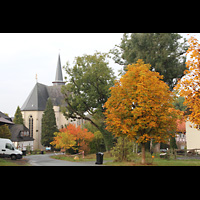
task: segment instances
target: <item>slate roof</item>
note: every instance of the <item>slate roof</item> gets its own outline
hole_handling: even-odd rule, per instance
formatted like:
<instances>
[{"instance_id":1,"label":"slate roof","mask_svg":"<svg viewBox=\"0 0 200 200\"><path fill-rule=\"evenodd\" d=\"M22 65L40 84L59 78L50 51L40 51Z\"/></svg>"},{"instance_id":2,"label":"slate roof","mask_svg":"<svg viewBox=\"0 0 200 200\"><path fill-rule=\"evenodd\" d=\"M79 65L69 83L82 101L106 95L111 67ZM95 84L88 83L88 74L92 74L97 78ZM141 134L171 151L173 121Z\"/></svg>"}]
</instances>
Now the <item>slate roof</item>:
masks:
<instances>
[{"instance_id":1,"label":"slate roof","mask_svg":"<svg viewBox=\"0 0 200 200\"><path fill-rule=\"evenodd\" d=\"M61 85L47 86L40 83L36 83L35 87L33 89L30 94L21 108L22 111L44 111L46 107L46 103L49 97L50 98L51 98L53 106L61 106L59 105L63 104L64 96L61 92Z\"/></svg>"},{"instance_id":2,"label":"slate roof","mask_svg":"<svg viewBox=\"0 0 200 200\"><path fill-rule=\"evenodd\" d=\"M22 124L15 124L15 125L8 127L10 128L11 136L11 141L14 142L29 141L33 141L34 139L33 137L27 136L23 136L23 138L20 134L21 131L28 131L29 133L29 129L25 126Z\"/></svg>"},{"instance_id":3,"label":"slate roof","mask_svg":"<svg viewBox=\"0 0 200 200\"><path fill-rule=\"evenodd\" d=\"M53 106L58 106L62 105L63 99L64 101L64 96L61 92L61 87L66 83L64 82L63 81L63 77L62 72L60 58L60 54L58 57L58 61L57 65L55 81L53 82L53 86L47 86L43 84L39 83L36 83L36 84L26 100L21 108L22 111L44 111L46 107L46 103L49 97L50 98L51 98Z\"/></svg>"},{"instance_id":4,"label":"slate roof","mask_svg":"<svg viewBox=\"0 0 200 200\"><path fill-rule=\"evenodd\" d=\"M46 106L46 103L49 97L48 91L47 90L47 86L39 83L36 83L35 87L33 89L30 94L21 108L22 111L29 111L27 110L36 111L44 111Z\"/></svg>"},{"instance_id":5,"label":"slate roof","mask_svg":"<svg viewBox=\"0 0 200 200\"><path fill-rule=\"evenodd\" d=\"M53 83L52 81L53 85L64 85L65 83L63 80L62 70L61 67L60 55L59 53L58 58L57 66L55 80Z\"/></svg>"}]
</instances>

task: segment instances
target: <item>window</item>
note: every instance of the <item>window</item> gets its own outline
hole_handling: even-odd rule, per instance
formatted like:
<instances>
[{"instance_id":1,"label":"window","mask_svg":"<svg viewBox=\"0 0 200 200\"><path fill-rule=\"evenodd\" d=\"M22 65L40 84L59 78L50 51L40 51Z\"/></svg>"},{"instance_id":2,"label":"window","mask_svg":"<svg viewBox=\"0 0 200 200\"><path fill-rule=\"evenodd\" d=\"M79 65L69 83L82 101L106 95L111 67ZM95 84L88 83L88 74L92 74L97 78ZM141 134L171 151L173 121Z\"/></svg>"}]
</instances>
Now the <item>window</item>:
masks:
<instances>
[{"instance_id":1,"label":"window","mask_svg":"<svg viewBox=\"0 0 200 200\"><path fill-rule=\"evenodd\" d=\"M6 143L5 148L12 150L14 150L14 148L12 144L8 143Z\"/></svg>"},{"instance_id":2,"label":"window","mask_svg":"<svg viewBox=\"0 0 200 200\"><path fill-rule=\"evenodd\" d=\"M30 115L29 120L29 126L30 136L33 137L33 120L32 115Z\"/></svg>"}]
</instances>

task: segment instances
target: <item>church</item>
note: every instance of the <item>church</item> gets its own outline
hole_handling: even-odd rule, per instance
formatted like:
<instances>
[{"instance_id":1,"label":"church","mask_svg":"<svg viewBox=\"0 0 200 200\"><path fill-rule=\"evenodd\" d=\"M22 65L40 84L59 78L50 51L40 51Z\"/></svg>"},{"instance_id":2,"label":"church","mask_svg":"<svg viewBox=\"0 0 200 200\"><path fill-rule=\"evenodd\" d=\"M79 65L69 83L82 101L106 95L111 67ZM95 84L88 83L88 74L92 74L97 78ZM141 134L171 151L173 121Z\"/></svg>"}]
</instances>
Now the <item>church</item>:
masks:
<instances>
[{"instance_id":1,"label":"church","mask_svg":"<svg viewBox=\"0 0 200 200\"><path fill-rule=\"evenodd\" d=\"M33 89L32 90L21 108L22 114L24 121L24 125L29 128L30 136L34 138L33 146L32 149L44 149L44 148L41 143L41 129L43 112L44 112L48 98L51 98L56 119L57 126L58 130L64 127L70 123L74 123L77 125L82 125L83 121L81 120L77 120L72 122L71 119L66 119L62 113L60 107L61 105L65 105L64 96L61 92L61 87L66 84L63 80L62 70L61 66L60 55L58 55L58 59L56 72L55 81L52 81L53 85L49 86L42 84L37 82Z\"/></svg>"}]
</instances>

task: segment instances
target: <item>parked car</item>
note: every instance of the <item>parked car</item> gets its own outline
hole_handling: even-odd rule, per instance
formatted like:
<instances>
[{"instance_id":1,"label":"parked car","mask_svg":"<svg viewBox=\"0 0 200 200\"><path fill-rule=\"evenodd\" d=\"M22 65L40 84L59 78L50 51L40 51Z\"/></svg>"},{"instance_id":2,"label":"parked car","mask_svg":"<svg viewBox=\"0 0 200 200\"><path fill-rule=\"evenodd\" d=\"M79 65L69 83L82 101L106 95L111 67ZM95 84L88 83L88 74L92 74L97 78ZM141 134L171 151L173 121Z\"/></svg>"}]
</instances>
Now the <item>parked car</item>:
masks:
<instances>
[{"instance_id":1,"label":"parked car","mask_svg":"<svg viewBox=\"0 0 200 200\"><path fill-rule=\"evenodd\" d=\"M3 157L9 157L13 160L20 159L22 158L22 152L19 150L15 149L15 148L11 140L10 139L0 138L0 156Z\"/></svg>"}]
</instances>

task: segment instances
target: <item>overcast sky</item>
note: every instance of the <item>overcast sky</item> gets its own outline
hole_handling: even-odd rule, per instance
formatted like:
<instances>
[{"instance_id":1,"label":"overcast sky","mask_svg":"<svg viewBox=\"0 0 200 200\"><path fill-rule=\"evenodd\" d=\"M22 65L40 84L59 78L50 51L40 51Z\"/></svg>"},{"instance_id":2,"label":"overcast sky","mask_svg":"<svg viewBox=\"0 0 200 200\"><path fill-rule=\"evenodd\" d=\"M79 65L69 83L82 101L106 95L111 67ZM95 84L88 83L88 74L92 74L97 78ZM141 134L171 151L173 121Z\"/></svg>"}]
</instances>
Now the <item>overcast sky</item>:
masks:
<instances>
[{"instance_id":1,"label":"overcast sky","mask_svg":"<svg viewBox=\"0 0 200 200\"><path fill-rule=\"evenodd\" d=\"M56 69L59 51L60 48L61 66L65 65L68 60L71 66L72 65L75 57L85 54L93 55L96 50L102 52L107 52L117 44L120 44L123 33L71 33L15 33L17 34L9 33L0 33L0 72L1 76L0 93L0 111L7 113L11 116L14 116L18 104L21 108L36 82L35 76L37 72L38 82L48 85L52 85L52 83L55 79ZM123 68L111 61L110 65L117 74L118 70ZM66 75L63 69L63 76Z\"/></svg>"},{"instance_id":2,"label":"overcast sky","mask_svg":"<svg viewBox=\"0 0 200 200\"><path fill-rule=\"evenodd\" d=\"M0 33L0 73L1 77L0 92L0 111L3 112L8 113L10 117L13 116L18 105L21 107L36 83L35 75L37 74L38 78L38 82L48 85L51 85L55 78L58 55L60 48L61 66L65 65L67 61L72 65L73 61L76 56L82 56L83 54L87 54L91 55L95 53L96 50L103 53L108 51L113 48L116 44L120 44L123 33L50 33ZM118 75L118 70L123 68L111 60L110 65L115 72L116 76ZM188 38L187 34L182 34L183 36ZM63 75L66 75L63 69ZM194 35L199 36L200 34L196 34Z\"/></svg>"}]
</instances>

